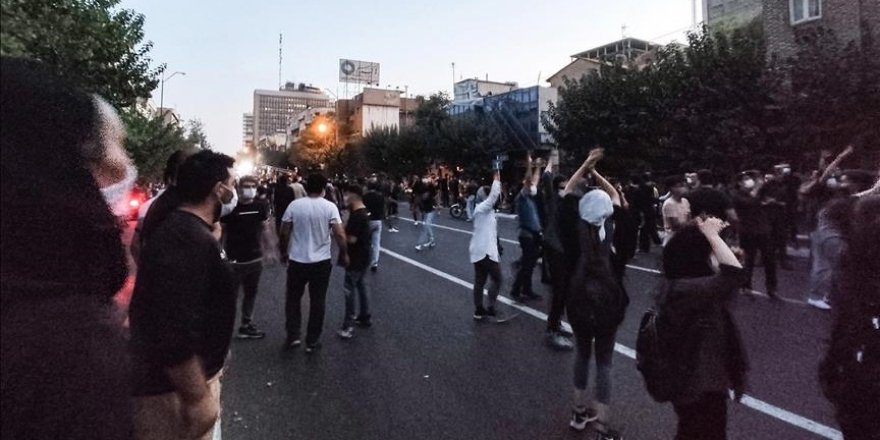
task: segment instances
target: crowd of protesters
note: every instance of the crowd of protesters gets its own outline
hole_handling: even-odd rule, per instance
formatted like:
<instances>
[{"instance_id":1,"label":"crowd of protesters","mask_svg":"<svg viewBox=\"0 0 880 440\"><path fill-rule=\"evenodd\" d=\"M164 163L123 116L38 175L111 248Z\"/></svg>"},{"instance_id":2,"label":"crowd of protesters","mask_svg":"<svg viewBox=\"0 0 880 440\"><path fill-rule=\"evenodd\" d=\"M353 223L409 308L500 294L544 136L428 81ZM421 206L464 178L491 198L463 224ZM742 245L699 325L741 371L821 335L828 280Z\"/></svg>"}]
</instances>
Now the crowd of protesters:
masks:
<instances>
[{"instance_id":1,"label":"crowd of protesters","mask_svg":"<svg viewBox=\"0 0 880 440\"><path fill-rule=\"evenodd\" d=\"M604 152L596 148L570 177L559 174L558 160L527 160L522 184L508 195L497 169L489 185L444 174L397 182L373 176L334 183L320 174L280 176L274 183L235 174L233 158L208 150L175 152L167 162L164 191L143 207L131 248L139 269L128 314L130 329L113 299L123 285L128 272L118 219L138 173L121 144L126 133L115 110L102 98L79 91L38 64L3 57L2 62L2 314L2 436L9 438L125 439L216 438L219 434L221 382L232 338L263 339L254 311L263 264L274 259L286 262L286 349L320 350L334 241L344 276L345 310L338 337L352 339L356 327L372 326L370 298L364 273L378 271L382 231L395 232L398 204L409 194L415 220L423 224L416 252L436 247L432 226L440 207L464 203L474 229L468 252L475 271L474 320L506 322L496 303L503 285L495 206L506 196L517 215L521 253L510 295L517 302L541 299L531 283L539 258L551 291L546 340L554 348L575 351L571 428L592 428L601 440L620 438L611 417L612 361L616 335L630 301L624 285L625 267L638 252L662 245L662 270L652 314L662 334L679 335L668 354L680 374L670 377L649 376L648 361L661 354L640 352L640 369L654 398L671 402L678 417L677 439L725 439L728 389L740 400L746 387L746 353L729 306L738 291L751 289L751 273L761 255L769 297L778 298L775 265L787 266L786 247L803 223L811 239L811 305L836 312L828 353L821 365L822 384L847 439L876 438L877 422L865 408L876 408L880 399L880 344L876 337L880 312L880 185L872 173L840 169L851 147L800 181L784 163L768 174L746 169L727 187L706 170L665 180L668 194L661 197L651 175L639 176L626 185L612 183L598 171ZM301 298L308 287L311 308L303 336ZM593 399L587 393L592 359L596 369ZM243 291L240 323L235 331L239 290ZM483 290L490 280L486 304Z\"/></svg>"}]
</instances>

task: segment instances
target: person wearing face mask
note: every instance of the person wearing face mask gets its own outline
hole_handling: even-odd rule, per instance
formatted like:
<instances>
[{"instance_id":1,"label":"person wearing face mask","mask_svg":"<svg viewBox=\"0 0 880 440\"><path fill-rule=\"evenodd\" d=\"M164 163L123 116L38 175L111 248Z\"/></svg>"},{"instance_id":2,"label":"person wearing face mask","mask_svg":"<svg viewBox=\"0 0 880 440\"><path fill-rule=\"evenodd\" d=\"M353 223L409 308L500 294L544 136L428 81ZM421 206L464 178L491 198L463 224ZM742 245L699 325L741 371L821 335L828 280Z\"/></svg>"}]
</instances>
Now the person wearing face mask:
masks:
<instances>
[{"instance_id":1,"label":"person wearing face mask","mask_svg":"<svg viewBox=\"0 0 880 440\"><path fill-rule=\"evenodd\" d=\"M0 231L2 263L0 267L0 306L2 329L0 346L2 426L2 438L101 440L129 438L133 427L129 393L130 371L122 324L123 319L113 300L127 277L126 257L115 215L121 212L136 172L122 145L125 132L116 111L103 99L74 88L47 66L31 61L0 57L0 155Z\"/></svg>"},{"instance_id":2,"label":"person wearing face mask","mask_svg":"<svg viewBox=\"0 0 880 440\"><path fill-rule=\"evenodd\" d=\"M564 250L559 231L558 212L564 196L567 179L563 176L554 173L554 160L549 160L540 181L541 189L542 223L545 233L543 261L548 270L552 296L550 310L548 315L546 335L545 339L548 346L558 350L568 351L574 348L571 338L573 335L562 327L561 322L567 297L567 292L565 280L566 276Z\"/></svg>"},{"instance_id":3,"label":"person wearing face mask","mask_svg":"<svg viewBox=\"0 0 880 440\"><path fill-rule=\"evenodd\" d=\"M232 158L209 150L203 150L189 157L179 168L176 189L181 204L157 228L143 247L138 275L130 308L131 344L135 370L134 383L135 439L210 438L219 429L220 379L230 345L236 312L235 273L230 269L225 253L214 235L214 225L219 216L233 212L237 200Z\"/></svg>"},{"instance_id":4,"label":"person wearing face mask","mask_svg":"<svg viewBox=\"0 0 880 440\"><path fill-rule=\"evenodd\" d=\"M777 273L776 269L777 257L771 236L772 226L770 215L773 203L768 197L767 191L763 184L763 177L756 171L748 171L740 174L737 190L734 195L734 206L739 219L738 228L740 244L746 256L745 267L745 279L742 287L750 293L752 286L752 275L757 255L760 252L764 267L767 294L771 299L778 300L777 291Z\"/></svg>"},{"instance_id":5,"label":"person wearing face mask","mask_svg":"<svg viewBox=\"0 0 880 440\"><path fill-rule=\"evenodd\" d=\"M541 299L540 295L533 290L532 283L532 275L540 255L543 238L543 233L539 215L536 197L538 192L538 184L540 177L538 170L538 164L533 161L530 153L527 157L526 171L521 190L514 201L519 227L519 239L522 255L518 263L515 279L510 295L515 301L522 302L528 300Z\"/></svg>"},{"instance_id":6,"label":"person wearing face mask","mask_svg":"<svg viewBox=\"0 0 880 440\"><path fill-rule=\"evenodd\" d=\"M222 217L224 249L236 275L236 292L240 285L243 291L241 307L241 323L236 336L241 339L261 339L266 335L253 324L253 313L263 265L263 251L260 237L268 226L269 212L267 201L257 199L257 179L252 176L243 176L238 183L242 198L230 214Z\"/></svg>"},{"instance_id":7,"label":"person wearing face mask","mask_svg":"<svg viewBox=\"0 0 880 440\"><path fill-rule=\"evenodd\" d=\"M664 279L659 285L656 306L667 334L675 336L670 357L684 367L671 395L671 401L678 419L676 439L726 439L728 389L733 389L736 401L740 400L745 390L747 365L746 353L729 306L745 276L740 262L719 234L728 224L714 217L696 217L695 223L680 229L664 247L662 261ZM717 261L719 267L713 267L712 257Z\"/></svg>"}]
</instances>

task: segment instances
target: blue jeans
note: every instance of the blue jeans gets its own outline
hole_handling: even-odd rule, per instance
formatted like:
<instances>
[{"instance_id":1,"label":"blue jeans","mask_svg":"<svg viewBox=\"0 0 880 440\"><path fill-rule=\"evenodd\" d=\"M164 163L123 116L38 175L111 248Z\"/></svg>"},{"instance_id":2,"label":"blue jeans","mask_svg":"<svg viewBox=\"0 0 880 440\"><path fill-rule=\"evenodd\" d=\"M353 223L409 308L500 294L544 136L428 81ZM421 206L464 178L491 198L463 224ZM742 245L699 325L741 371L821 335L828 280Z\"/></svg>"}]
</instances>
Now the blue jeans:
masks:
<instances>
[{"instance_id":1,"label":"blue jeans","mask_svg":"<svg viewBox=\"0 0 880 440\"><path fill-rule=\"evenodd\" d=\"M430 212L424 213L423 223L423 227L421 235L418 244L426 244L434 241L433 223L436 216L436 211L432 211Z\"/></svg>"},{"instance_id":2,"label":"blue jeans","mask_svg":"<svg viewBox=\"0 0 880 440\"><path fill-rule=\"evenodd\" d=\"M369 304L369 297L364 279L366 270L352 270L346 271L344 281L345 307L345 314L343 328L352 327L356 318L363 319L370 319ZM357 295L357 300L359 303L359 315L355 316L355 304L356 300L355 295Z\"/></svg>"},{"instance_id":3,"label":"blue jeans","mask_svg":"<svg viewBox=\"0 0 880 440\"><path fill-rule=\"evenodd\" d=\"M372 267L378 265L379 261L381 243L382 227L383 222L380 220L372 220L369 222L369 226L372 237L371 248L371 256L370 263Z\"/></svg>"}]
</instances>

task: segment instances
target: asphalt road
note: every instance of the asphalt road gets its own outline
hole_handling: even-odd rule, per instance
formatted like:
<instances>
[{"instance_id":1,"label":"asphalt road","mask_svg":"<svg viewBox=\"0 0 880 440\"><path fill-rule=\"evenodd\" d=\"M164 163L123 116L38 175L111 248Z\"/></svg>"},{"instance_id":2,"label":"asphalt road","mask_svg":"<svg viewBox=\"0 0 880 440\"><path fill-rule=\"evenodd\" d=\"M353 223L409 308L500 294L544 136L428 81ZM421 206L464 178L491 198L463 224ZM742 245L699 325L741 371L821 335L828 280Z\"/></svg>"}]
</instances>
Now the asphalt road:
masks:
<instances>
[{"instance_id":1,"label":"asphalt road","mask_svg":"<svg viewBox=\"0 0 880 440\"><path fill-rule=\"evenodd\" d=\"M228 439L527 439L588 438L587 434L571 432L567 426L571 402L573 353L559 353L543 345L549 287L534 279L537 291L545 293L545 301L529 302L519 310L520 316L504 326L473 322L470 283L474 278L467 251L470 223L450 219L445 212L438 218L437 248L419 253L413 249L421 227L400 219L400 234L383 233L380 272L368 275L375 326L356 330L353 340L343 341L335 335L343 316L342 270L334 267L328 298L322 350L315 354L283 351L285 267L278 265L264 269L256 310L256 323L269 334L264 340L234 341L223 384L223 436ZM806 439L839 438L831 407L821 395L816 373L830 325L830 315L802 304L807 281L806 260L796 260L795 272L780 272L781 294L789 300L782 303L744 297L737 299L735 315L745 340L751 363L748 395L743 404L731 404L729 422L730 439ZM629 439L671 439L676 419L670 405L656 403L646 394L632 358L639 317L650 304L649 296L656 283L657 252L637 255L625 280L632 300L625 322L619 330L613 370L613 425ZM518 246L507 241L516 239L515 220L501 218L499 227L505 250L503 258L505 285L501 294L507 296L512 278L509 264L519 256ZM758 291L763 282L759 269L754 280ZM515 312L507 300L504 311Z\"/></svg>"}]
</instances>

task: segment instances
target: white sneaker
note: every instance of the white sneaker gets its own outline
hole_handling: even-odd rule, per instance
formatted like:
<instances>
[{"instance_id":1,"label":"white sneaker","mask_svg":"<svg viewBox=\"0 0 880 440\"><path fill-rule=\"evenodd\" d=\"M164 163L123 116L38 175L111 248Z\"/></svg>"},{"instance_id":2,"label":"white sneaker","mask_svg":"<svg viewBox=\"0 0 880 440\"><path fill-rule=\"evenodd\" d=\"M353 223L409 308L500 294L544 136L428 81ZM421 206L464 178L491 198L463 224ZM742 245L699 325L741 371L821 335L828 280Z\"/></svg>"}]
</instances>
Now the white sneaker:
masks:
<instances>
[{"instance_id":1,"label":"white sneaker","mask_svg":"<svg viewBox=\"0 0 880 440\"><path fill-rule=\"evenodd\" d=\"M392 227L387 230L391 233L396 233L400 231L397 228L393 227Z\"/></svg>"},{"instance_id":2,"label":"white sneaker","mask_svg":"<svg viewBox=\"0 0 880 440\"><path fill-rule=\"evenodd\" d=\"M416 245L415 248L416 251L419 252L423 249L423 246L421 245Z\"/></svg>"},{"instance_id":3,"label":"white sneaker","mask_svg":"<svg viewBox=\"0 0 880 440\"><path fill-rule=\"evenodd\" d=\"M342 329L340 329L337 333L341 339L351 339L353 336L353 331L354 331L353 327L347 327Z\"/></svg>"},{"instance_id":4,"label":"white sneaker","mask_svg":"<svg viewBox=\"0 0 880 440\"><path fill-rule=\"evenodd\" d=\"M416 221L415 220L414 225L417 226L421 225L421 222L420 221Z\"/></svg>"},{"instance_id":5,"label":"white sneaker","mask_svg":"<svg viewBox=\"0 0 880 440\"><path fill-rule=\"evenodd\" d=\"M815 307L821 310L830 310L831 308L830 304L825 300L820 300L808 299L807 303L811 306Z\"/></svg>"}]
</instances>

